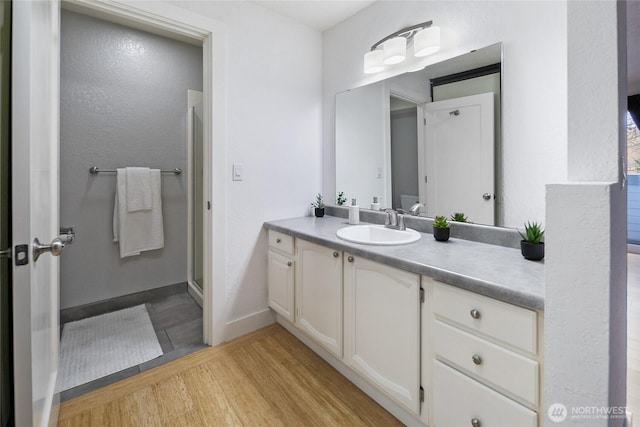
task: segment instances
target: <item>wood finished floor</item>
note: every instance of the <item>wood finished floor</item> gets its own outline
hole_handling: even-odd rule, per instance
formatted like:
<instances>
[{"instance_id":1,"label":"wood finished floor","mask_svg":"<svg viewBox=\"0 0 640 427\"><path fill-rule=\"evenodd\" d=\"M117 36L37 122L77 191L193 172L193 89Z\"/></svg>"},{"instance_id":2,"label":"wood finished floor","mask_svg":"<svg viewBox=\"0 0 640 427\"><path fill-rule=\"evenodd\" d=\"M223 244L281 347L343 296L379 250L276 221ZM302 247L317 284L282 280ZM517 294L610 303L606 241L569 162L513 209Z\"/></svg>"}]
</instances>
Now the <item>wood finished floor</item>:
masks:
<instances>
[{"instance_id":1,"label":"wood finished floor","mask_svg":"<svg viewBox=\"0 0 640 427\"><path fill-rule=\"evenodd\" d=\"M256 426L398 426L402 424L288 332L279 325L273 325L217 347L203 349L179 359L63 403L60 407L59 426Z\"/></svg>"},{"instance_id":2,"label":"wood finished floor","mask_svg":"<svg viewBox=\"0 0 640 427\"><path fill-rule=\"evenodd\" d=\"M634 425L640 424L640 254L632 254L628 254L627 307L628 318L627 333L627 407L634 415Z\"/></svg>"}]
</instances>

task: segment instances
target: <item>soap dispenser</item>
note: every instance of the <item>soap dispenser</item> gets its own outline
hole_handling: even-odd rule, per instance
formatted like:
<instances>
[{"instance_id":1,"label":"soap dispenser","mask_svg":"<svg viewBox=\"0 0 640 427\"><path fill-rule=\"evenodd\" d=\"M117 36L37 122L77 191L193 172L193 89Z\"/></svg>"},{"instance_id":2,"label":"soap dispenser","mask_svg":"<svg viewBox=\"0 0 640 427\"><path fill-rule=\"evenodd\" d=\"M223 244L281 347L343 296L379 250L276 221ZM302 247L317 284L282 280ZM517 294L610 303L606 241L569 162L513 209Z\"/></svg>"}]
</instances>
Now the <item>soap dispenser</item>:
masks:
<instances>
[{"instance_id":1,"label":"soap dispenser","mask_svg":"<svg viewBox=\"0 0 640 427\"><path fill-rule=\"evenodd\" d=\"M377 211L381 210L380 209L380 202L379 204L378 199L375 195L373 198L373 202L371 204L371 209Z\"/></svg>"},{"instance_id":2,"label":"soap dispenser","mask_svg":"<svg viewBox=\"0 0 640 427\"><path fill-rule=\"evenodd\" d=\"M359 208L357 204L355 197L353 200L352 198L352 203L349 207L349 224L355 225L359 224Z\"/></svg>"}]
</instances>

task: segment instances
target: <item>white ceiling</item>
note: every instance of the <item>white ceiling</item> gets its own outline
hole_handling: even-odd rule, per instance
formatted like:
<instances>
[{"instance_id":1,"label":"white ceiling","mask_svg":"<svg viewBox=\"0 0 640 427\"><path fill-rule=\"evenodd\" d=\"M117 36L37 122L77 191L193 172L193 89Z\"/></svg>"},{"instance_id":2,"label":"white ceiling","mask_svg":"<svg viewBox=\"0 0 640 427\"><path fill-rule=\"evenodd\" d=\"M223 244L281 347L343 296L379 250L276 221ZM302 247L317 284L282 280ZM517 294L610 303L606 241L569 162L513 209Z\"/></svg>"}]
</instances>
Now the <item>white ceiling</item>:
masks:
<instances>
[{"instance_id":1,"label":"white ceiling","mask_svg":"<svg viewBox=\"0 0 640 427\"><path fill-rule=\"evenodd\" d=\"M321 31L327 30L347 18L351 16L373 3L376 0L326 0L322 1L310 0L282 0L278 1L264 0L255 0L255 2L280 14L290 18L296 21Z\"/></svg>"},{"instance_id":2,"label":"white ceiling","mask_svg":"<svg viewBox=\"0 0 640 427\"><path fill-rule=\"evenodd\" d=\"M257 3L275 12L323 32L340 22L372 4L376 0L253 0ZM627 35L628 87L630 95L640 93L640 1L627 1Z\"/></svg>"}]
</instances>

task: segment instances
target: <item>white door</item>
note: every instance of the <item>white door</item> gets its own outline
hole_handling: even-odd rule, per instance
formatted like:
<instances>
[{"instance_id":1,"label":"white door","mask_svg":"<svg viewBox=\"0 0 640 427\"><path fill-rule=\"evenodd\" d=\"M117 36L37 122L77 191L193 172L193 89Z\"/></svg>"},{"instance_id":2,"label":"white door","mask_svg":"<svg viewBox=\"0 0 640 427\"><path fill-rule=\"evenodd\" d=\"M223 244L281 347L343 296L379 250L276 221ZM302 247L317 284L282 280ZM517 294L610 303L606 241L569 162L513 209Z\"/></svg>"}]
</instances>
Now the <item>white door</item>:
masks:
<instances>
[{"instance_id":1,"label":"white door","mask_svg":"<svg viewBox=\"0 0 640 427\"><path fill-rule=\"evenodd\" d=\"M57 373L59 329L58 318L59 295L58 280L58 259L46 252L34 261L33 244L35 237L47 245L59 235L58 206L59 120L59 3L55 1L14 1L13 5L12 66L12 232L13 246L26 245L27 255L14 257L13 276L15 425L20 426L45 426L58 423L54 390ZM21 259L29 261L24 265L16 265Z\"/></svg>"},{"instance_id":2,"label":"white door","mask_svg":"<svg viewBox=\"0 0 640 427\"><path fill-rule=\"evenodd\" d=\"M342 268L342 253L338 251L301 240L297 240L295 274L295 298L296 304L295 323L298 327L328 350L338 357L342 359L343 337L343 291Z\"/></svg>"},{"instance_id":3,"label":"white door","mask_svg":"<svg viewBox=\"0 0 640 427\"><path fill-rule=\"evenodd\" d=\"M418 275L380 264L355 256L344 254L347 261L344 265L345 311L344 328L345 340L345 362L355 370L391 397L415 414L420 413L420 279Z\"/></svg>"},{"instance_id":4,"label":"white door","mask_svg":"<svg viewBox=\"0 0 640 427\"><path fill-rule=\"evenodd\" d=\"M481 94L425 104L424 157L420 158L421 172L420 189L420 201L426 204L427 215L433 217L437 215L450 216L455 212L463 212L471 222L490 225L494 225L494 110L493 93Z\"/></svg>"}]
</instances>

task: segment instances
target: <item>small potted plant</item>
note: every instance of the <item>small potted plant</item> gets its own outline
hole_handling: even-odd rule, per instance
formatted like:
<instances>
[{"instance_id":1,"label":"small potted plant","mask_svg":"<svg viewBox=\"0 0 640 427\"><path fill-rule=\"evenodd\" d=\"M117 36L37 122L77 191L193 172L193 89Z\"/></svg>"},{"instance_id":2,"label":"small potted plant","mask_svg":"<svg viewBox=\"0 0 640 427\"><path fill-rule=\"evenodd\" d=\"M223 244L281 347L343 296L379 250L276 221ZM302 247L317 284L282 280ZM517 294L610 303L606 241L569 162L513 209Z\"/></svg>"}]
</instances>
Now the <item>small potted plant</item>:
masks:
<instances>
[{"instance_id":1,"label":"small potted plant","mask_svg":"<svg viewBox=\"0 0 640 427\"><path fill-rule=\"evenodd\" d=\"M449 224L447 220L444 216L436 216L433 222L433 233L435 240L440 241L448 241L450 234L450 228Z\"/></svg>"},{"instance_id":2,"label":"small potted plant","mask_svg":"<svg viewBox=\"0 0 640 427\"><path fill-rule=\"evenodd\" d=\"M347 199L346 198L344 194L344 192L339 192L337 198L336 202L338 206L343 206Z\"/></svg>"},{"instance_id":3,"label":"small potted plant","mask_svg":"<svg viewBox=\"0 0 640 427\"><path fill-rule=\"evenodd\" d=\"M319 192L316 196L316 200L310 205L314 207L314 212L316 217L323 217L324 215L324 210L325 206L323 201L323 197Z\"/></svg>"},{"instance_id":4,"label":"small potted plant","mask_svg":"<svg viewBox=\"0 0 640 427\"><path fill-rule=\"evenodd\" d=\"M542 260L544 257L544 243L542 240L544 233L544 231L541 224L528 222L525 225L525 233L519 232L523 240L521 242L521 252L524 258L529 260L536 261Z\"/></svg>"},{"instance_id":5,"label":"small potted plant","mask_svg":"<svg viewBox=\"0 0 640 427\"><path fill-rule=\"evenodd\" d=\"M450 218L451 221L458 222L464 222L466 223L468 219L462 212L455 212Z\"/></svg>"}]
</instances>

